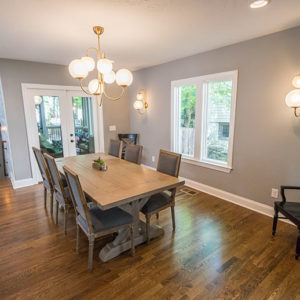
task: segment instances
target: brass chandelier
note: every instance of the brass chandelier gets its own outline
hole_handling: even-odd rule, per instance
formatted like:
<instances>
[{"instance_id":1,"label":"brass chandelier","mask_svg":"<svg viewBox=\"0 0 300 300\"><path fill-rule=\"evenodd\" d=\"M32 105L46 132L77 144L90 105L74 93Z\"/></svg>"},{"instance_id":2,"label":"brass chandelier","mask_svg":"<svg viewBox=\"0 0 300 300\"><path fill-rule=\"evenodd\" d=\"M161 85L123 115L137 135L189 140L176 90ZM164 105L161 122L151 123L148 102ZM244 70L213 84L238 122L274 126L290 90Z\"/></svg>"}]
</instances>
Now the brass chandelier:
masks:
<instances>
[{"instance_id":1,"label":"brass chandelier","mask_svg":"<svg viewBox=\"0 0 300 300\"><path fill-rule=\"evenodd\" d=\"M73 78L77 78L80 82L80 87L86 94L91 95L95 95L98 103L101 107L102 103L102 97L103 95L108 99L113 101L118 100L122 97L126 88L132 83L133 79L132 73L126 69L119 69L116 73L112 70L113 68L113 61L106 58L104 51L101 54L100 43L100 35L104 32L104 28L100 26L94 26L93 29L94 33L97 35L98 41L98 48L91 47L86 50L86 55L80 59L76 59L72 61L69 65L69 72ZM89 73L94 70L96 65L94 59L88 55L90 50L95 50L97 54L97 78L91 80L88 84L88 89L85 88L83 84L83 79L87 77ZM111 84L115 81L122 89L120 95L117 97L112 97L107 95L105 89L105 84Z\"/></svg>"}]
</instances>

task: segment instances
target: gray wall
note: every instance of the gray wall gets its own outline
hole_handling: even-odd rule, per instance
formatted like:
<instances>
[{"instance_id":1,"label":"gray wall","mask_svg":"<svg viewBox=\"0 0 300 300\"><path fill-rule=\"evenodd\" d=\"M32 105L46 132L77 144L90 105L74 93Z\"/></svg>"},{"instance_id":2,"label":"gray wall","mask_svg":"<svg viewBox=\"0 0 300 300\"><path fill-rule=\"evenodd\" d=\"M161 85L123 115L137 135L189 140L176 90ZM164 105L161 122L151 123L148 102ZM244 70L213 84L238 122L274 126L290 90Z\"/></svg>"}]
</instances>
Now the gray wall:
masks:
<instances>
[{"instance_id":1,"label":"gray wall","mask_svg":"<svg viewBox=\"0 0 300 300\"><path fill-rule=\"evenodd\" d=\"M21 83L28 83L56 85L72 85L77 86L78 82L70 77L66 66L11 60L0 59L0 75L2 82L3 94L6 110L7 122L11 146L12 158L13 166L16 180L26 179L31 177L31 171L24 112L21 85ZM104 101L103 113L104 115L104 126L105 144L107 148L109 138L115 136L116 132L108 132L108 125L116 125L119 132L125 132L129 130L129 108L127 94L121 100L110 104L108 101ZM118 91L113 92L118 93Z\"/></svg>"},{"instance_id":2,"label":"gray wall","mask_svg":"<svg viewBox=\"0 0 300 300\"><path fill-rule=\"evenodd\" d=\"M233 160L233 169L230 174L184 163L182 163L180 175L193 180L263 203L270 205L274 199L270 198L271 188L278 187L282 184L293 184L300 185L300 119L295 118L292 110L285 105L285 97L288 92L293 89L291 82L293 76L300 72L300 26L293 29L277 33L171 62L153 67L140 70L134 73L134 82L129 92L130 100L131 131L140 133L140 143L144 146L143 153L143 163L152 166L157 165L151 161L151 155L157 155L160 148L170 149L170 122L171 81L196 76L233 70L238 69L239 73ZM136 93L140 89L146 89L148 94L149 109L146 115L139 115L132 107Z\"/></svg>"}]
</instances>

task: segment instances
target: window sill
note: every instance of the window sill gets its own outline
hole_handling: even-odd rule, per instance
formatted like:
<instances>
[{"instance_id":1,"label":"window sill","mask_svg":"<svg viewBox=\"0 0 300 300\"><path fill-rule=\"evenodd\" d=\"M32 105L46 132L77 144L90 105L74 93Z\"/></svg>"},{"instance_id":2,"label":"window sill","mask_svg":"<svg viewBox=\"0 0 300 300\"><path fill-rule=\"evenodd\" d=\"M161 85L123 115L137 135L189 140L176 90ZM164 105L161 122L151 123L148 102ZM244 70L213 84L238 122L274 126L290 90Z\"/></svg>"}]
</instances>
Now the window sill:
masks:
<instances>
[{"instance_id":1,"label":"window sill","mask_svg":"<svg viewBox=\"0 0 300 300\"><path fill-rule=\"evenodd\" d=\"M196 160L186 157L182 157L182 162L198 166L208 168L219 171L227 173L230 173L232 169L232 167L226 166L225 165L223 166L209 162L204 162Z\"/></svg>"}]
</instances>

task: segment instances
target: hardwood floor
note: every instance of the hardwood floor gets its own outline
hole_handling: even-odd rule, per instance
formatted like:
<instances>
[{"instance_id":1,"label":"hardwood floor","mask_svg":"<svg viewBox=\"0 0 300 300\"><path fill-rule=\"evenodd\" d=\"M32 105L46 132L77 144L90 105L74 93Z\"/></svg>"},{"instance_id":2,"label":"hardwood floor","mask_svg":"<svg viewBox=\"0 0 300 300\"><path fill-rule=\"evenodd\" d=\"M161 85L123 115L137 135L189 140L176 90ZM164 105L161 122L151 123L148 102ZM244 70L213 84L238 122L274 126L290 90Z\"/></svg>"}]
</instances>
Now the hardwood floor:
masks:
<instances>
[{"instance_id":1,"label":"hardwood floor","mask_svg":"<svg viewBox=\"0 0 300 300\"><path fill-rule=\"evenodd\" d=\"M134 258L126 253L106 263L102 263L98 257L99 250L111 237L107 238L96 243L94 254L94 272L87 273L87 242L82 234L80 255L75 254L75 229L74 216L70 213L67 237L63 232L63 213L59 212L59 226L55 225L49 214L49 207L46 211L43 206L43 190L42 185L13 190L8 180L0 181L0 298L40 299L170 299L300 299L300 261L295 261L294 256L297 233L296 227L282 222L278 223L277 237L273 238L271 234L273 219L200 192L184 188L176 196L176 233L172 233L170 210L160 213L159 221L154 216L151 222L156 222L165 229L165 235L145 245L137 247Z\"/></svg>"}]
</instances>

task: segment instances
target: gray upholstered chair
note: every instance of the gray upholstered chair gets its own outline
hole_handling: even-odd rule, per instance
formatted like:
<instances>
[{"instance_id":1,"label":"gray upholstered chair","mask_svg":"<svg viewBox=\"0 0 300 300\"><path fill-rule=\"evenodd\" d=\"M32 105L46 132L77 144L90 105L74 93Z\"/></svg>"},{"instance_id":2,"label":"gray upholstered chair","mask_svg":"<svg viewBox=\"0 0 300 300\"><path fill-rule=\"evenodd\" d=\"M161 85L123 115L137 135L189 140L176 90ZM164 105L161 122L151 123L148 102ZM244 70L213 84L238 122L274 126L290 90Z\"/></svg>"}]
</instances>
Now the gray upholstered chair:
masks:
<instances>
[{"instance_id":1,"label":"gray upholstered chair","mask_svg":"<svg viewBox=\"0 0 300 300\"><path fill-rule=\"evenodd\" d=\"M176 188L168 191L161 192L150 197L150 198L147 202L143 207L141 211L146 217L146 227L147 243L150 239L150 220L152 215L155 214L158 216L158 213L162 210L171 207L172 220L173 230L175 230L175 202ZM180 167L181 159L181 154L179 154L163 150L160 150L159 158L157 167L157 171L164 173L171 176L178 177Z\"/></svg>"},{"instance_id":2,"label":"gray upholstered chair","mask_svg":"<svg viewBox=\"0 0 300 300\"><path fill-rule=\"evenodd\" d=\"M125 154L124 159L127 161L132 162L138 164L140 164L141 163L142 153L143 146L131 144L127 144L125 150Z\"/></svg>"},{"instance_id":3,"label":"gray upholstered chair","mask_svg":"<svg viewBox=\"0 0 300 300\"><path fill-rule=\"evenodd\" d=\"M64 210L64 232L66 235L67 231L67 217L69 209L72 207L72 202L67 185L67 182L61 176L59 172L54 158L48 154L44 154L45 160L47 164L53 184L54 194L55 192L56 206L56 224L58 224L58 216L59 204Z\"/></svg>"},{"instance_id":4,"label":"gray upholstered chair","mask_svg":"<svg viewBox=\"0 0 300 300\"><path fill-rule=\"evenodd\" d=\"M53 195L54 191L53 184L49 170L42 153L41 150L35 147L32 147L41 175L43 180L44 190L44 205L46 208L47 194L47 189L50 193L50 208L51 216L53 213Z\"/></svg>"},{"instance_id":5,"label":"gray upholstered chair","mask_svg":"<svg viewBox=\"0 0 300 300\"><path fill-rule=\"evenodd\" d=\"M112 140L111 138L110 143L110 145L108 154L113 156L121 158L122 152L122 141L118 140Z\"/></svg>"},{"instance_id":6,"label":"gray upholstered chair","mask_svg":"<svg viewBox=\"0 0 300 300\"><path fill-rule=\"evenodd\" d=\"M116 232L122 228L129 228L131 235L131 254L134 255L135 250L134 246L133 231L133 216L117 207L106 210L102 210L95 205L89 207L87 204L86 199L79 180L78 175L67 167L63 167L65 173L72 201L75 208L77 229L76 250L78 254L79 248L79 239L80 229L85 233L89 241L88 270L91 271L93 267L93 258L94 240L99 237Z\"/></svg>"}]
</instances>

